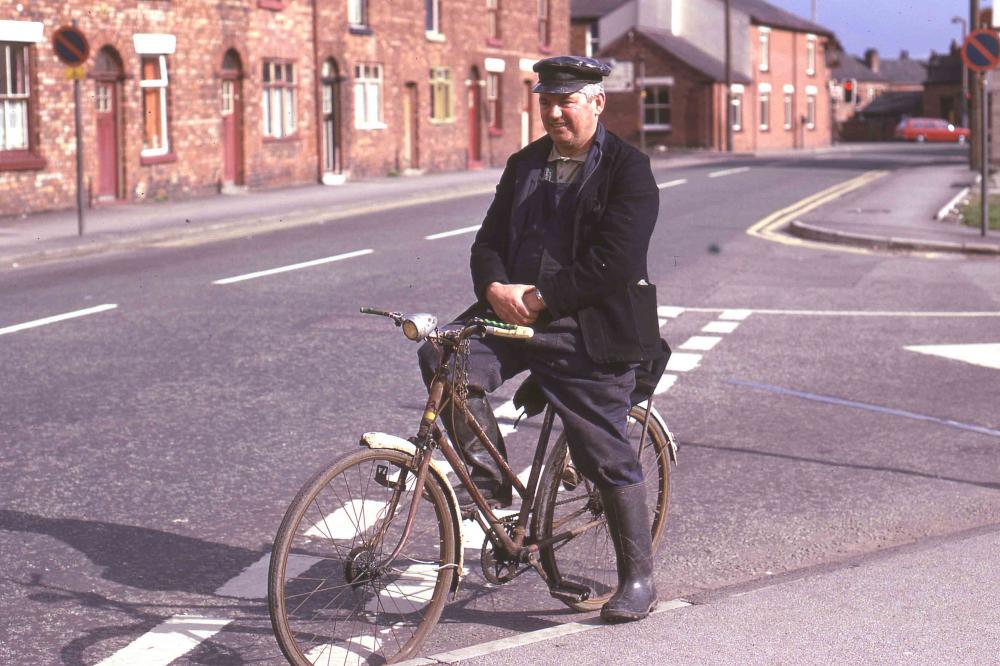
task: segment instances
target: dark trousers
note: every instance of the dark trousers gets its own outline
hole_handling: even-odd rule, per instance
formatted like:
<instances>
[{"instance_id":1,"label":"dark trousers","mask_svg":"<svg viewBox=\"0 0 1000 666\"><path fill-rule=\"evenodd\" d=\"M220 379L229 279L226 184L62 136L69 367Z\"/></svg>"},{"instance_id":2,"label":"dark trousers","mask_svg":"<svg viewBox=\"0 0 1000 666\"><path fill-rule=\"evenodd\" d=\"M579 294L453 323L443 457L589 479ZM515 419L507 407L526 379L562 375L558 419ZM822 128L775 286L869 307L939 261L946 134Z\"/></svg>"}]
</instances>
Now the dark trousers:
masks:
<instances>
[{"instance_id":1,"label":"dark trousers","mask_svg":"<svg viewBox=\"0 0 1000 666\"><path fill-rule=\"evenodd\" d=\"M540 332L530 342L494 338L470 339L468 379L470 389L489 393L497 389L508 379L525 370L530 372L562 421L573 462L579 471L600 487L624 486L641 482L643 478L636 452L626 438L627 415L630 408L630 396L635 386L634 369L626 364L596 364L587 356L576 330L560 331L556 325L552 331ZM437 364L437 352L429 342L419 349L418 356L425 383L430 383Z\"/></svg>"}]
</instances>

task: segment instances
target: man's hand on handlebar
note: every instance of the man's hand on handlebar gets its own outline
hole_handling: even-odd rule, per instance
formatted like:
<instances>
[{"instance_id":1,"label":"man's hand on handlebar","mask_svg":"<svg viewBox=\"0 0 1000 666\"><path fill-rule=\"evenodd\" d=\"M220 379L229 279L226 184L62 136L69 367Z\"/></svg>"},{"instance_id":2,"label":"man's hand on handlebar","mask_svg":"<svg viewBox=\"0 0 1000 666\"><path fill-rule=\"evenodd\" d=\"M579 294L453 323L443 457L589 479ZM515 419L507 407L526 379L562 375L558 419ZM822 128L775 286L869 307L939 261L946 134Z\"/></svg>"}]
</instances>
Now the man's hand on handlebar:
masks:
<instances>
[{"instance_id":1,"label":"man's hand on handlebar","mask_svg":"<svg viewBox=\"0 0 1000 666\"><path fill-rule=\"evenodd\" d=\"M527 326L535 322L540 311L544 308L534 296L534 285L516 284L502 284L494 281L487 287L486 297L493 310L502 321L516 325Z\"/></svg>"}]
</instances>

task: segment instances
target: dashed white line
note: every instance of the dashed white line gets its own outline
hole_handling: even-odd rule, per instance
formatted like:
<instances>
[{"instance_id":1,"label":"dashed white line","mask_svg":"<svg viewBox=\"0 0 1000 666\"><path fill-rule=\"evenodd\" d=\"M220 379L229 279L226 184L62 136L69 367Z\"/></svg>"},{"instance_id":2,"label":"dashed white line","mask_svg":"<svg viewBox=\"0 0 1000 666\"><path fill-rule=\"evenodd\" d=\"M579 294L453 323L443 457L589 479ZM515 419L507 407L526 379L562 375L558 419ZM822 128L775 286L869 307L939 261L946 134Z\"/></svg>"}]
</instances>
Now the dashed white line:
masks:
<instances>
[{"instance_id":1,"label":"dashed white line","mask_svg":"<svg viewBox=\"0 0 1000 666\"><path fill-rule=\"evenodd\" d=\"M751 315L755 311L747 309L728 309L722 311L718 318L719 320L736 321L740 321L744 320Z\"/></svg>"},{"instance_id":2,"label":"dashed white line","mask_svg":"<svg viewBox=\"0 0 1000 666\"><path fill-rule=\"evenodd\" d=\"M435 240L469 233L480 230L481 224L477 224L471 226L453 230L438 233L425 236L425 240Z\"/></svg>"},{"instance_id":3,"label":"dashed white line","mask_svg":"<svg viewBox=\"0 0 1000 666\"><path fill-rule=\"evenodd\" d=\"M658 189L665 189L679 186L687 183L687 179L675 179L677 180L668 181L663 183L657 184Z\"/></svg>"},{"instance_id":4,"label":"dashed white line","mask_svg":"<svg viewBox=\"0 0 1000 666\"><path fill-rule=\"evenodd\" d=\"M99 662L97 666L132 666L139 664L146 666L166 666L217 633L233 620L189 615L178 615L170 618L103 661Z\"/></svg>"},{"instance_id":5,"label":"dashed white line","mask_svg":"<svg viewBox=\"0 0 1000 666\"><path fill-rule=\"evenodd\" d=\"M42 326L66 320L103 312L117 308L117 304L103 304L101 305L52 316L6 327L0 329L0 335L4 335Z\"/></svg>"},{"instance_id":6,"label":"dashed white line","mask_svg":"<svg viewBox=\"0 0 1000 666\"><path fill-rule=\"evenodd\" d=\"M727 334L732 332L740 325L740 321L713 321L703 327L700 331L707 333L716 333Z\"/></svg>"},{"instance_id":7,"label":"dashed white line","mask_svg":"<svg viewBox=\"0 0 1000 666\"><path fill-rule=\"evenodd\" d=\"M693 336L681 344L679 348L684 350L705 351L711 350L722 338L717 336Z\"/></svg>"},{"instance_id":8,"label":"dashed white line","mask_svg":"<svg viewBox=\"0 0 1000 666\"><path fill-rule=\"evenodd\" d=\"M365 249L356 251L275 268L255 272L213 281L212 284L221 285L226 285L267 276L303 269L356 257L367 255L375 251L371 249Z\"/></svg>"},{"instance_id":9,"label":"dashed white line","mask_svg":"<svg viewBox=\"0 0 1000 666\"><path fill-rule=\"evenodd\" d=\"M659 395L669 390L677 380L678 376L667 373L663 373L654 390L654 395Z\"/></svg>"},{"instance_id":10,"label":"dashed white line","mask_svg":"<svg viewBox=\"0 0 1000 666\"><path fill-rule=\"evenodd\" d=\"M728 169L712 172L708 174L708 178L715 178L741 173L746 172L750 170L750 167L738 167L734 168Z\"/></svg>"},{"instance_id":11,"label":"dashed white line","mask_svg":"<svg viewBox=\"0 0 1000 666\"><path fill-rule=\"evenodd\" d=\"M678 318L685 310L685 308L672 306L658 306L657 311L658 317L663 318Z\"/></svg>"},{"instance_id":12,"label":"dashed white line","mask_svg":"<svg viewBox=\"0 0 1000 666\"><path fill-rule=\"evenodd\" d=\"M697 368L703 355L699 354L682 352L673 352L670 356L666 370L673 372L686 372Z\"/></svg>"}]
</instances>

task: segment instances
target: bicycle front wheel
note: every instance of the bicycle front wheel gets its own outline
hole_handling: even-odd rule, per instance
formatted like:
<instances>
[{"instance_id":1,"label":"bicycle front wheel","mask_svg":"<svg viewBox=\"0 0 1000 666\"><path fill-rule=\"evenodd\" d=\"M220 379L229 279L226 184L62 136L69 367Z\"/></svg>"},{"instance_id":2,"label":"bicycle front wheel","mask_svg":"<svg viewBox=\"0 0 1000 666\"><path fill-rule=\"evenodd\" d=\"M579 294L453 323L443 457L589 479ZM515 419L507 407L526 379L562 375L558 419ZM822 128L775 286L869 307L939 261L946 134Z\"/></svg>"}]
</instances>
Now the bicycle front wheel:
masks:
<instances>
[{"instance_id":1,"label":"bicycle front wheel","mask_svg":"<svg viewBox=\"0 0 1000 666\"><path fill-rule=\"evenodd\" d=\"M609 533L599 492L596 486L574 469L569 457L567 438L562 434L549 455L541 476L532 528L537 541L576 530L582 532L540 550L541 562L549 578L557 584L564 582L586 586L591 592L586 600L578 602L563 600L570 607L580 611L593 611L604 605L617 588L617 570L614 546ZM662 538L669 497L670 445L667 434L656 419L651 419L643 447L638 453L646 489L646 498L654 553ZM629 413L627 435L633 450L637 450L642 429L648 415L644 407L634 406Z\"/></svg>"},{"instance_id":2,"label":"bicycle front wheel","mask_svg":"<svg viewBox=\"0 0 1000 666\"><path fill-rule=\"evenodd\" d=\"M366 449L343 458L308 481L290 506L279 529L272 551L269 574L269 609L276 638L288 661L297 666L316 664L358 665L390 663L412 657L440 617L455 571L455 538L449 505L436 478L429 474L420 498L414 497L413 455L395 450ZM399 558L386 562L401 538L411 504L420 501L412 528Z\"/></svg>"}]
</instances>

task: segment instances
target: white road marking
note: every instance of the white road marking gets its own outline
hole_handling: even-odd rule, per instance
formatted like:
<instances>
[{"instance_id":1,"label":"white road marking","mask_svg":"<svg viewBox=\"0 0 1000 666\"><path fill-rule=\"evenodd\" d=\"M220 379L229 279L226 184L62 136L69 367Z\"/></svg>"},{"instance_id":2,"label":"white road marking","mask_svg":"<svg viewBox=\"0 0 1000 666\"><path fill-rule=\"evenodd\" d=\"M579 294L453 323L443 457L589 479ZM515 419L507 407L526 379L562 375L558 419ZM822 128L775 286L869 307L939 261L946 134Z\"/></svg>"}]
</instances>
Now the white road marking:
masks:
<instances>
[{"instance_id":1,"label":"white road marking","mask_svg":"<svg viewBox=\"0 0 1000 666\"><path fill-rule=\"evenodd\" d=\"M722 311L718 318L721 320L734 321L740 321L744 320L751 315L755 311L747 309L728 309Z\"/></svg>"},{"instance_id":2,"label":"white road marking","mask_svg":"<svg viewBox=\"0 0 1000 666\"><path fill-rule=\"evenodd\" d=\"M515 406L513 400L509 400L494 409L494 416L499 419L517 420L518 418L524 411L520 408Z\"/></svg>"},{"instance_id":3,"label":"white road marking","mask_svg":"<svg viewBox=\"0 0 1000 666\"><path fill-rule=\"evenodd\" d=\"M380 590L377 596L371 597L364 608L371 613L386 611L393 614L408 614L418 611L429 603L432 598L437 579L439 567L435 564L421 563L414 563L399 571L393 566L392 582Z\"/></svg>"},{"instance_id":4,"label":"white road marking","mask_svg":"<svg viewBox=\"0 0 1000 666\"><path fill-rule=\"evenodd\" d=\"M365 249L332 256L255 272L213 281L212 284L221 285L226 285L267 276L303 269L347 259L370 254L375 251L371 249Z\"/></svg>"},{"instance_id":5,"label":"white road marking","mask_svg":"<svg viewBox=\"0 0 1000 666\"><path fill-rule=\"evenodd\" d=\"M466 520L462 522L463 544L464 550L480 550L485 539L485 534L479 525L475 520ZM516 514L519 510L512 507L507 509L497 509L493 511L497 517L503 517Z\"/></svg>"},{"instance_id":6,"label":"white road marking","mask_svg":"<svg viewBox=\"0 0 1000 666\"><path fill-rule=\"evenodd\" d=\"M685 310L685 308L672 306L658 306L657 311L658 317L665 318L678 318Z\"/></svg>"},{"instance_id":7,"label":"white road marking","mask_svg":"<svg viewBox=\"0 0 1000 666\"><path fill-rule=\"evenodd\" d=\"M568 636L597 628L605 628L609 626L599 618L593 618L581 621L562 624L535 631L518 633L508 637L421 658L401 662L398 666L421 666L442 663L453 663L498 652L509 648L520 647L552 639ZM658 614L686 607L691 603L681 599L675 599L660 603L654 613Z\"/></svg>"},{"instance_id":8,"label":"white road marking","mask_svg":"<svg viewBox=\"0 0 1000 666\"><path fill-rule=\"evenodd\" d=\"M52 316L6 327L0 329L0 335L3 335L55 323L62 321L107 311L117 308L117 304L103 304L101 305Z\"/></svg>"},{"instance_id":9,"label":"white road marking","mask_svg":"<svg viewBox=\"0 0 1000 666\"><path fill-rule=\"evenodd\" d=\"M702 356L701 354L680 352L673 352L670 356L666 370L673 372L686 372L694 369L698 367Z\"/></svg>"},{"instance_id":10,"label":"white road marking","mask_svg":"<svg viewBox=\"0 0 1000 666\"><path fill-rule=\"evenodd\" d=\"M709 313L721 312L720 319L733 320L742 320L751 314L799 316L899 317L956 318L1000 318L1000 311L874 311L852 310L806 310L784 309L735 309L700 307L677 307L678 311L685 311ZM660 306L660 310L667 306Z\"/></svg>"},{"instance_id":11,"label":"white road marking","mask_svg":"<svg viewBox=\"0 0 1000 666\"><path fill-rule=\"evenodd\" d=\"M308 537L339 540L350 540L375 525L381 514L383 514L388 505L385 501L352 498L349 503L339 507L304 533Z\"/></svg>"},{"instance_id":12,"label":"white road marking","mask_svg":"<svg viewBox=\"0 0 1000 666\"><path fill-rule=\"evenodd\" d=\"M679 186L685 184L687 181L687 179L677 179L675 180L669 181L662 183L656 185L660 190Z\"/></svg>"},{"instance_id":13,"label":"white road marking","mask_svg":"<svg viewBox=\"0 0 1000 666\"><path fill-rule=\"evenodd\" d=\"M722 338L717 336L693 336L681 344L679 348L684 350L707 351L711 350Z\"/></svg>"},{"instance_id":14,"label":"white road marking","mask_svg":"<svg viewBox=\"0 0 1000 666\"><path fill-rule=\"evenodd\" d=\"M354 635L346 645L324 644L317 646L305 653L306 660L314 664L336 664L340 666L358 666L368 663L369 656L381 648L382 640L375 636L367 635Z\"/></svg>"},{"instance_id":15,"label":"white road marking","mask_svg":"<svg viewBox=\"0 0 1000 666\"><path fill-rule=\"evenodd\" d=\"M732 333L741 323L737 321L713 321L702 328L701 331L707 333L718 333L725 334Z\"/></svg>"},{"instance_id":16,"label":"white road marking","mask_svg":"<svg viewBox=\"0 0 1000 666\"><path fill-rule=\"evenodd\" d=\"M134 666L139 663L145 666L166 666L217 633L233 620L189 615L178 615L170 618L103 661L96 666Z\"/></svg>"},{"instance_id":17,"label":"white road marking","mask_svg":"<svg viewBox=\"0 0 1000 666\"><path fill-rule=\"evenodd\" d=\"M262 599L267 597L267 588L268 570L270 563L270 553L266 553L262 558L245 569L235 577L228 581L215 591L214 595L247 599ZM300 575L316 564L322 561L322 558L292 553L287 557L285 569L285 579L289 580Z\"/></svg>"},{"instance_id":18,"label":"white road marking","mask_svg":"<svg viewBox=\"0 0 1000 666\"><path fill-rule=\"evenodd\" d=\"M435 240L469 233L480 230L481 224L477 224L475 225L429 235L425 236L425 240Z\"/></svg>"},{"instance_id":19,"label":"white road marking","mask_svg":"<svg viewBox=\"0 0 1000 666\"><path fill-rule=\"evenodd\" d=\"M708 174L708 178L716 178L746 172L750 170L750 167L738 167L712 172Z\"/></svg>"},{"instance_id":20,"label":"white road marking","mask_svg":"<svg viewBox=\"0 0 1000 666\"><path fill-rule=\"evenodd\" d=\"M986 343L982 344L923 345L905 347L906 350L928 355L933 355L993 369L1000 369L1000 343Z\"/></svg>"},{"instance_id":21,"label":"white road marking","mask_svg":"<svg viewBox=\"0 0 1000 666\"><path fill-rule=\"evenodd\" d=\"M654 395L659 395L669 390L677 380L678 376L666 373L661 376L661 377L657 385L654 390Z\"/></svg>"}]
</instances>

